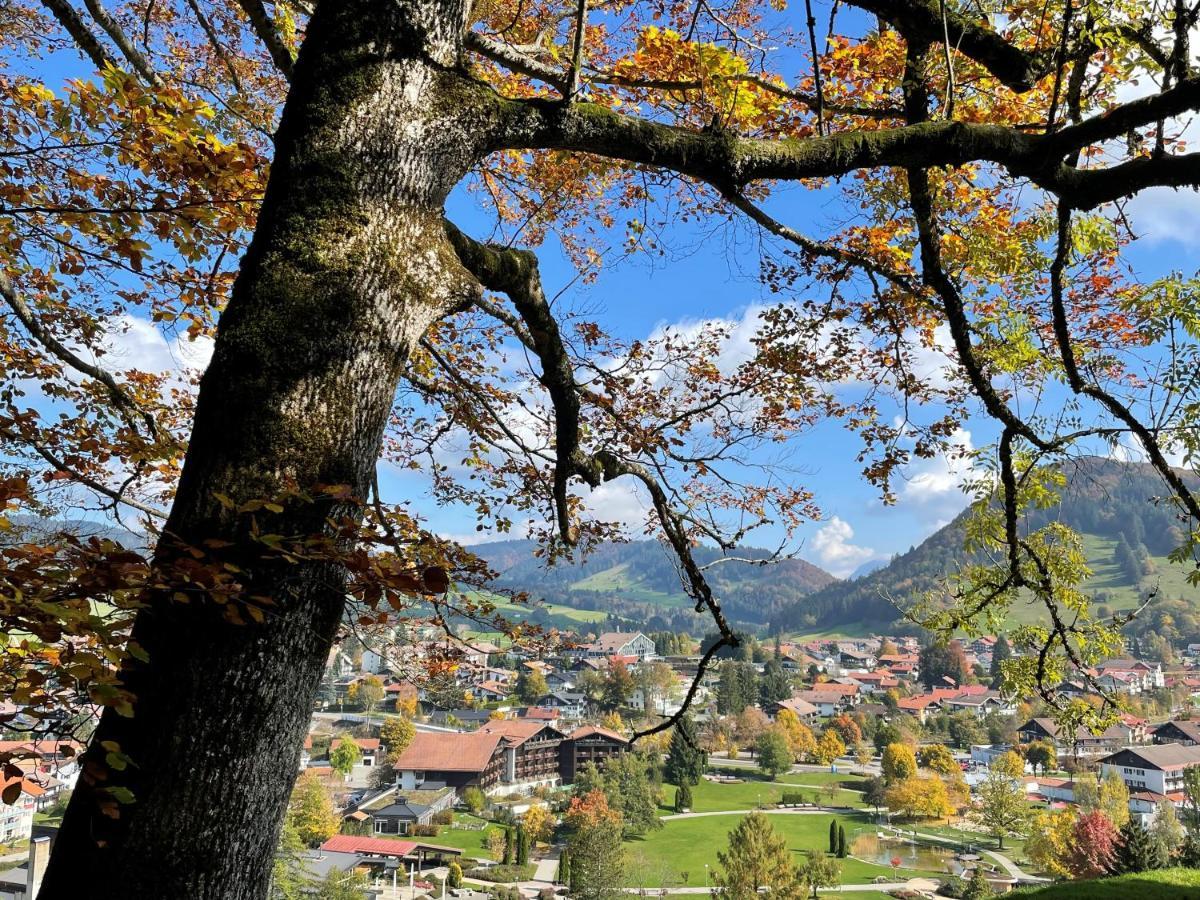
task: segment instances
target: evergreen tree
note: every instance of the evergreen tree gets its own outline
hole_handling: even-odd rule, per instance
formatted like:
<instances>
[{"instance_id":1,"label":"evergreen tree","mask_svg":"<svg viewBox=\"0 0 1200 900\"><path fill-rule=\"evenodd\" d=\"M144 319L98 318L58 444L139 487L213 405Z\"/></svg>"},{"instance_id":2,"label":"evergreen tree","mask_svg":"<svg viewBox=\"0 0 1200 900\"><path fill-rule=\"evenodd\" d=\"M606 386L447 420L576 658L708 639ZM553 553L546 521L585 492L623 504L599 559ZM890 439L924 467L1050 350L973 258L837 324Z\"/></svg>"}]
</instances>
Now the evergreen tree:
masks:
<instances>
[{"instance_id":1,"label":"evergreen tree","mask_svg":"<svg viewBox=\"0 0 1200 900\"><path fill-rule=\"evenodd\" d=\"M996 643L994 646L990 669L991 682L993 688L998 686L1002 678L1001 663L1012 656L1011 648L1005 636L1002 634L997 637Z\"/></svg>"},{"instance_id":2,"label":"evergreen tree","mask_svg":"<svg viewBox=\"0 0 1200 900\"><path fill-rule=\"evenodd\" d=\"M690 716L684 716L676 724L670 741L664 772L666 780L677 785L694 785L698 783L707 765L706 753L699 748L695 726Z\"/></svg>"},{"instance_id":3,"label":"evergreen tree","mask_svg":"<svg viewBox=\"0 0 1200 900\"><path fill-rule=\"evenodd\" d=\"M836 820L831 820L829 828L829 852L832 854L836 854L838 847L838 824Z\"/></svg>"},{"instance_id":4,"label":"evergreen tree","mask_svg":"<svg viewBox=\"0 0 1200 900\"><path fill-rule=\"evenodd\" d=\"M838 858L846 858L848 854L847 838L844 826L838 825L838 839L837 854Z\"/></svg>"},{"instance_id":5,"label":"evergreen tree","mask_svg":"<svg viewBox=\"0 0 1200 900\"><path fill-rule=\"evenodd\" d=\"M800 900L804 894L804 885L798 877L795 864L785 839L775 831L767 816L759 812L752 812L730 833L727 851L717 853L719 865L718 882L723 889L722 896L732 900L758 900L760 887L768 887L771 897L781 900Z\"/></svg>"},{"instance_id":6,"label":"evergreen tree","mask_svg":"<svg viewBox=\"0 0 1200 900\"><path fill-rule=\"evenodd\" d=\"M529 851L529 847L528 834L522 826L518 825L516 833L515 863L519 866L525 865L528 861Z\"/></svg>"},{"instance_id":7,"label":"evergreen tree","mask_svg":"<svg viewBox=\"0 0 1200 900\"><path fill-rule=\"evenodd\" d=\"M570 862L571 862L569 849L565 848L560 853L558 869L556 877L557 883L564 884L569 884L571 876L570 869Z\"/></svg>"},{"instance_id":8,"label":"evergreen tree","mask_svg":"<svg viewBox=\"0 0 1200 900\"><path fill-rule=\"evenodd\" d=\"M676 789L675 810L678 813L690 810L693 802L691 788L686 784L682 784Z\"/></svg>"},{"instance_id":9,"label":"evergreen tree","mask_svg":"<svg viewBox=\"0 0 1200 900\"><path fill-rule=\"evenodd\" d=\"M792 694L792 688L791 681L777 658L773 658L765 664L763 675L759 682L759 700L764 709L773 704L789 698Z\"/></svg>"},{"instance_id":10,"label":"evergreen tree","mask_svg":"<svg viewBox=\"0 0 1200 900\"><path fill-rule=\"evenodd\" d=\"M1141 823L1138 817L1130 817L1120 830L1112 865L1112 873L1119 874L1142 872L1163 867L1159 850L1150 833Z\"/></svg>"},{"instance_id":11,"label":"evergreen tree","mask_svg":"<svg viewBox=\"0 0 1200 900\"><path fill-rule=\"evenodd\" d=\"M721 665L720 674L716 692L717 700L717 710L720 715L735 715L741 712L745 705L741 695L741 686L736 663L731 660L726 660Z\"/></svg>"},{"instance_id":12,"label":"evergreen tree","mask_svg":"<svg viewBox=\"0 0 1200 900\"><path fill-rule=\"evenodd\" d=\"M457 889L462 887L463 872L460 864L456 861L450 861L447 877L447 883L450 888Z\"/></svg>"},{"instance_id":13,"label":"evergreen tree","mask_svg":"<svg viewBox=\"0 0 1200 900\"><path fill-rule=\"evenodd\" d=\"M515 833L512 826L506 826L504 832L503 864L509 865L513 864L515 856Z\"/></svg>"},{"instance_id":14,"label":"evergreen tree","mask_svg":"<svg viewBox=\"0 0 1200 900\"><path fill-rule=\"evenodd\" d=\"M981 865L976 865L964 889L962 896L964 900L981 900L993 896L993 891L986 879Z\"/></svg>"}]
</instances>

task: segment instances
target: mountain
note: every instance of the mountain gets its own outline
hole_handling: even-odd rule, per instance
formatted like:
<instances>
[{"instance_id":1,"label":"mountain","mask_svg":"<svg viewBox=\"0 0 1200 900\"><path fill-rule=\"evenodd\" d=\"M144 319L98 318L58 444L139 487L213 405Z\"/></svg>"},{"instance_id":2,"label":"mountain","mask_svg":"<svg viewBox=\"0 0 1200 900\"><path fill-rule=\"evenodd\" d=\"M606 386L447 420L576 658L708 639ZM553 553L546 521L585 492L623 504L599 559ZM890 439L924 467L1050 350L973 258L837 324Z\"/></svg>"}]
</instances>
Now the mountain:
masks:
<instances>
[{"instance_id":1,"label":"mountain","mask_svg":"<svg viewBox=\"0 0 1200 900\"><path fill-rule=\"evenodd\" d=\"M1166 556L1182 539L1181 525L1171 505L1158 501L1167 491L1150 465L1088 457L1071 463L1064 471L1068 482L1058 506L1029 514L1022 526L1028 530L1057 519L1080 533L1093 575L1085 585L1097 603L1114 611L1133 607L1138 599L1157 586L1163 600L1184 599L1200 606L1200 590L1185 583L1185 569L1167 562ZM903 606L940 587L944 579L958 571L964 561L963 530L968 513L964 511L952 522L883 567L860 578L832 583L784 608L770 620L772 628L783 632L804 632L888 627L898 620L896 602ZM1010 618L1018 622L1036 616L1038 611L1016 602ZM1196 489L1195 476L1187 475Z\"/></svg>"},{"instance_id":2,"label":"mountain","mask_svg":"<svg viewBox=\"0 0 1200 900\"><path fill-rule=\"evenodd\" d=\"M867 561L856 568L850 575L849 580L857 579L868 575L883 568L888 564L888 560L878 559Z\"/></svg>"},{"instance_id":3,"label":"mountain","mask_svg":"<svg viewBox=\"0 0 1200 900\"><path fill-rule=\"evenodd\" d=\"M527 592L535 599L586 610L597 610L629 620L648 630L678 630L696 632L710 628L710 620L693 612L692 602L684 592L671 553L654 540L602 544L581 561L561 562L549 567L533 553L537 546L533 541L517 540L474 545L470 549L499 573L498 586ZM741 625L762 627L773 615L802 597L836 582L832 575L801 559L788 559L765 565L734 561L711 567L706 573L730 620ZM747 559L769 559L769 551L753 548L740 548L731 555ZM694 551L701 566L716 560L720 554L715 549L701 546Z\"/></svg>"}]
</instances>

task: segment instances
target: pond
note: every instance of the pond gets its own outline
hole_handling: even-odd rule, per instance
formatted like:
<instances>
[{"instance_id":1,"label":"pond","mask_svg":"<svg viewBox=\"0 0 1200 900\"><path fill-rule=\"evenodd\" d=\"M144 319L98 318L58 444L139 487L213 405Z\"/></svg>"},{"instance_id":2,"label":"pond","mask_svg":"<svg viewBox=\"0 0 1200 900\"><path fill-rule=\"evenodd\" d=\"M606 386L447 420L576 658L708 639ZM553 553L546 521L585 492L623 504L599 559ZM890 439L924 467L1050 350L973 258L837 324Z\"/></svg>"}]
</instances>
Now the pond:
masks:
<instances>
[{"instance_id":1,"label":"pond","mask_svg":"<svg viewBox=\"0 0 1200 900\"><path fill-rule=\"evenodd\" d=\"M953 849L923 844L914 844L905 839L879 833L874 830L861 830L856 832L849 848L850 855L859 860L884 866L893 866L893 859L900 859L899 867L904 868L938 872L947 871L954 854Z\"/></svg>"}]
</instances>

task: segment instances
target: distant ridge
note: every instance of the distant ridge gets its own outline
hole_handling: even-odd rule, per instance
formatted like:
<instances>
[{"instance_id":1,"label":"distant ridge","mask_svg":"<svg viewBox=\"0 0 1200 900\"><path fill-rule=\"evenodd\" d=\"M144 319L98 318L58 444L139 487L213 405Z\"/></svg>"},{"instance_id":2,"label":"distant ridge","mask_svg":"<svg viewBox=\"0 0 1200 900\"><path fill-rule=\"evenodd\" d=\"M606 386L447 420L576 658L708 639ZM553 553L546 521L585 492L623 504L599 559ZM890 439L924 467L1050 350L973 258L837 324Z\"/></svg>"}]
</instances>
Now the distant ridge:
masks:
<instances>
[{"instance_id":1,"label":"distant ridge","mask_svg":"<svg viewBox=\"0 0 1200 900\"><path fill-rule=\"evenodd\" d=\"M1023 527L1034 528L1058 519L1082 534L1089 563L1095 574L1086 586L1098 601L1115 609L1132 607L1140 590L1143 594L1157 585L1166 597L1179 596L1200 603L1200 591L1183 584L1182 571L1164 559L1184 536L1172 506L1154 502L1167 492L1157 473L1148 464L1120 462L1089 456L1065 467L1068 482L1058 506L1029 515ZM963 528L968 512L964 512L917 546L863 577L832 583L780 610L771 620L772 629L787 632L835 629L841 627L886 626L897 622L898 614L892 599L904 605L937 588L942 581L959 570L964 561Z\"/></svg>"},{"instance_id":2,"label":"distant ridge","mask_svg":"<svg viewBox=\"0 0 1200 900\"><path fill-rule=\"evenodd\" d=\"M524 539L474 545L470 549L500 573L498 586L528 592L535 599L578 608L599 610L650 627L666 630L674 628L694 631L711 627L711 621L695 614L682 586L670 552L654 540L601 544L584 561L547 567L534 554L536 543ZM730 620L745 625L764 626L773 614L802 597L834 583L836 578L818 567L801 559L787 559L767 565L731 561L709 569L706 573ZM730 555L752 559L769 559L770 551L754 548L740 548ZM701 565L714 561L720 554L715 549L701 546L694 550Z\"/></svg>"}]
</instances>

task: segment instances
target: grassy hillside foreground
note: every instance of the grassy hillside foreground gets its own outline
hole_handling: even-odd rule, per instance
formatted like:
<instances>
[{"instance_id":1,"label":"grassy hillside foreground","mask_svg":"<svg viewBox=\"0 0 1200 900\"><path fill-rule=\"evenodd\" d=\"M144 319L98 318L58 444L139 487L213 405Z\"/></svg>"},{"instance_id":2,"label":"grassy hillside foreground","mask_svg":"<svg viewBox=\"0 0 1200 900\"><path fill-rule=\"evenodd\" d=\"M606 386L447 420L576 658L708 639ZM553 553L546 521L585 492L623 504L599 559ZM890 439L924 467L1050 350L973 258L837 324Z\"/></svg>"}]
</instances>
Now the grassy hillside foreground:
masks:
<instances>
[{"instance_id":1,"label":"grassy hillside foreground","mask_svg":"<svg viewBox=\"0 0 1200 900\"><path fill-rule=\"evenodd\" d=\"M1165 870L1125 875L1114 878L1075 882L1065 882L1042 888L1023 889L1008 895L1021 900L1101 900L1124 900L1131 897L1140 900L1200 900L1200 869L1174 868Z\"/></svg>"}]
</instances>

